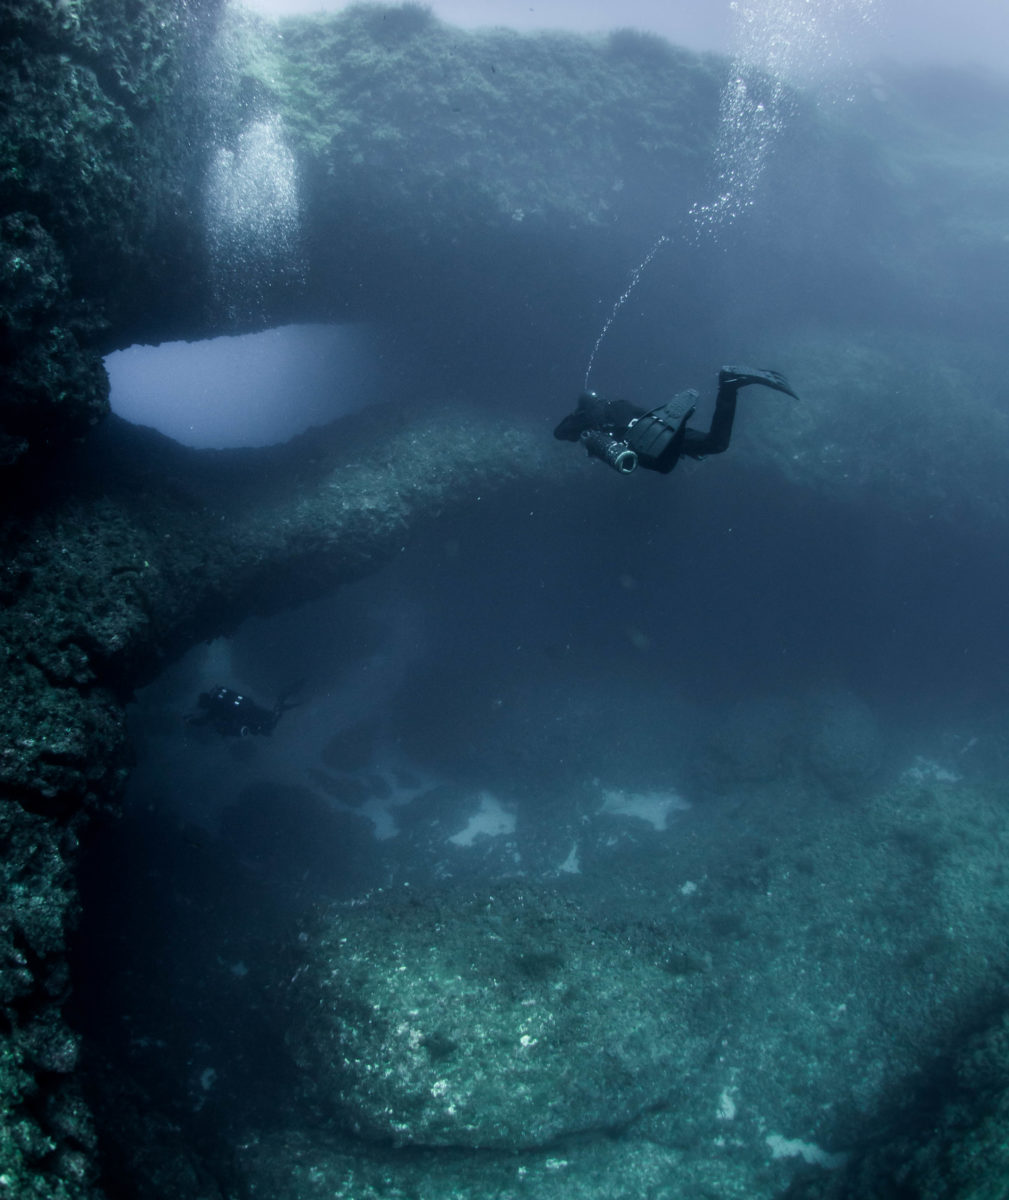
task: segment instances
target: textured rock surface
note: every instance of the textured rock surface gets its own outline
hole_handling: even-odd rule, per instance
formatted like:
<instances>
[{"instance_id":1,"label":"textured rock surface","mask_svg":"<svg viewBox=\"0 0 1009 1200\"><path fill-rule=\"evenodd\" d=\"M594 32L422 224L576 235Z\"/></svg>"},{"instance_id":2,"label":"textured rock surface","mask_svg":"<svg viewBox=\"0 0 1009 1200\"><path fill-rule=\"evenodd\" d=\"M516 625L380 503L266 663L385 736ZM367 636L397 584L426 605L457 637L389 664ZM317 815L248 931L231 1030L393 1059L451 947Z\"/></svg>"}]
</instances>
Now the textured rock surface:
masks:
<instances>
[{"instance_id":1,"label":"textured rock surface","mask_svg":"<svg viewBox=\"0 0 1009 1200\"><path fill-rule=\"evenodd\" d=\"M116 790L110 764L123 760L121 704L132 688L150 678L167 658L195 642L225 632L250 612L270 612L323 592L372 568L408 537L413 523L517 473L537 473L553 446L476 416L447 412L411 423L380 413L299 438L281 448L235 452L191 452L148 430L135 429L114 419L74 461L61 462L60 478L36 481L53 489L49 504L8 524L4 570L5 605L0 622L7 671L0 784L25 798L95 800Z\"/></svg>"},{"instance_id":2,"label":"textured rock surface","mask_svg":"<svg viewBox=\"0 0 1009 1200\"><path fill-rule=\"evenodd\" d=\"M570 1134L621 1128L644 1110L675 1098L706 1052L689 1019L703 992L700 974L677 975L668 968L675 946L664 960L650 957L617 930L587 919L578 907L537 886L501 885L492 895L439 897L432 903L398 893L368 906L335 911L304 938L305 961L291 990L291 1048L311 1084L316 1105L338 1126L374 1139L412 1145L515 1148L540 1147Z\"/></svg>"},{"instance_id":3,"label":"textured rock surface","mask_svg":"<svg viewBox=\"0 0 1009 1200\"><path fill-rule=\"evenodd\" d=\"M370 569L401 545L417 522L524 471L537 472L543 465L543 445L531 437L458 412L412 423L384 412L273 450L221 453L186 451L158 435L111 419L86 449L32 480L49 501L39 508L27 492L5 525L0 636L4 702L0 710L0 843L4 850L0 887L0 1003L10 1031L0 1047L7 1069L0 1079L5 1135L0 1141L0 1173L23 1182L22 1195L83 1195L95 1173L88 1113L71 1086L77 1046L58 1015L67 996L66 937L77 910L73 876L78 834L91 810L116 802L126 772L125 698L171 654L232 627L249 611L270 611L323 592Z\"/></svg>"},{"instance_id":4,"label":"textured rock surface","mask_svg":"<svg viewBox=\"0 0 1009 1200\"><path fill-rule=\"evenodd\" d=\"M964 1049L943 1080L943 1088L925 1101L929 1119L920 1123L916 1131L898 1129L892 1140L857 1156L837 1177L807 1179L794 1188L794 1200L888 1200L896 1194L912 1195L921 1200L997 1200L1004 1195L1009 1167L1009 1033L1005 1016L972 1040Z\"/></svg>"},{"instance_id":5,"label":"textured rock surface","mask_svg":"<svg viewBox=\"0 0 1009 1200\"><path fill-rule=\"evenodd\" d=\"M548 891L514 880L466 924L459 892L399 889L304 928L305 940L276 970L283 993L293 973L302 1073L324 1085L312 1093L318 1123L300 1109L286 1116L287 1129L244 1144L238 1158L251 1187L281 1198L417 1195L425 1198L524 1193L537 1198L707 1194L751 1200L793 1195L891 1200L902 1181L913 1195L996 1197L1002 1187L1006 1037L1001 1019L977 1041L963 1032L988 1027L1004 993L1003 933L1009 900L1003 861L1009 834L1002 786L976 788L920 765L848 804L781 777L737 802L712 802L682 815L667 836L651 836L557 887L579 919L558 919ZM562 1137L544 1148L455 1150L391 1145L393 1114L412 1129L429 1128L438 1099L490 1062L512 1060L513 1035L467 1064L462 1047L475 1049L506 1007L468 1005L466 984L479 977L499 980L502 996L523 977L509 968L511 891L536 904L518 928L541 944L578 948L589 922L628 949L637 963L662 964L680 997L693 998L686 1020L654 1027L654 1052L676 1064L670 1098L608 1135ZM355 1087L367 1074L369 1095L383 1095L390 1108L366 1116L382 1122L388 1139L363 1145L339 1127L354 1115ZM619 975L568 997L592 1031L597 987L620 989ZM565 969L547 962L540 982L522 979L522 997L533 998ZM337 1038L360 1053L341 1074L330 1071ZM444 1030L460 1024L458 1059ZM579 1058L591 1072L591 1050Z\"/></svg>"},{"instance_id":6,"label":"textured rock surface","mask_svg":"<svg viewBox=\"0 0 1009 1200\"><path fill-rule=\"evenodd\" d=\"M76 913L76 889L72 874L79 820L66 822L27 812L0 788L0 1012L4 1030L0 1040L0 1176L9 1195L57 1200L87 1195L95 1174L95 1143L92 1119L72 1076L78 1061L78 1040L62 1021L61 1006L70 993L66 958L66 932Z\"/></svg>"},{"instance_id":7,"label":"textured rock surface","mask_svg":"<svg viewBox=\"0 0 1009 1200\"><path fill-rule=\"evenodd\" d=\"M169 243L182 273L192 268L188 253L200 237L183 199L201 153L199 144L189 147L192 83L186 76L202 58L194 49L209 31L217 5L89 0L52 4L7 1L0 6L0 181L0 355L0 460L11 463L29 443L41 450L86 432L107 410L107 384L97 345L145 297L147 307L157 307L167 281L156 291L154 286Z\"/></svg>"}]
</instances>

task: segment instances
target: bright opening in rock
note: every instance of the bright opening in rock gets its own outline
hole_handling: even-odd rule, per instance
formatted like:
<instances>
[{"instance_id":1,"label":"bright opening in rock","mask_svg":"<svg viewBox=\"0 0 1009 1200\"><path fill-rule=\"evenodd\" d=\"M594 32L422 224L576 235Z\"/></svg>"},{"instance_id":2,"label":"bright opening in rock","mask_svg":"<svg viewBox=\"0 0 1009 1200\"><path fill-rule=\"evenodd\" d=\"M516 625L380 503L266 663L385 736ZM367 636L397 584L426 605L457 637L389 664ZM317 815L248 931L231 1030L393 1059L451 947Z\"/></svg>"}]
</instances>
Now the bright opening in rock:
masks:
<instances>
[{"instance_id":1,"label":"bright opening in rock","mask_svg":"<svg viewBox=\"0 0 1009 1200\"><path fill-rule=\"evenodd\" d=\"M266 445L285 441L313 426L325 424L380 399L380 359L375 331L368 326L307 324L279 327L260 333L195 342L164 343L158 346L134 346L106 357L113 412L132 423L153 427L179 442L199 449Z\"/></svg>"}]
</instances>

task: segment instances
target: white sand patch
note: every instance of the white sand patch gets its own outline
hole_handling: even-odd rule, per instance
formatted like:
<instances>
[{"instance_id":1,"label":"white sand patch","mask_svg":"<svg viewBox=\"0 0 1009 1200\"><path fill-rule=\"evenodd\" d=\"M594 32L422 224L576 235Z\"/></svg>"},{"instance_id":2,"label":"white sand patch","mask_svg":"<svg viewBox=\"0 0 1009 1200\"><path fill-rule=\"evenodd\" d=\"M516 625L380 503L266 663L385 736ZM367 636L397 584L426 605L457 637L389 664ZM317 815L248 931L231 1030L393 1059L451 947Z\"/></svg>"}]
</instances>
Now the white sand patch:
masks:
<instances>
[{"instance_id":1,"label":"white sand patch","mask_svg":"<svg viewBox=\"0 0 1009 1200\"><path fill-rule=\"evenodd\" d=\"M375 840L382 841L398 836L400 832L394 809L407 806L421 791L404 792L400 791L386 797L369 797L364 804L356 807L340 803L336 805L343 811L356 812L370 820L373 825L373 835Z\"/></svg>"},{"instance_id":2,"label":"white sand patch","mask_svg":"<svg viewBox=\"0 0 1009 1200\"><path fill-rule=\"evenodd\" d=\"M561 863L557 869L559 873L567 873L576 874L581 873L577 842L575 842L565 860Z\"/></svg>"},{"instance_id":3,"label":"white sand patch","mask_svg":"<svg viewBox=\"0 0 1009 1200\"><path fill-rule=\"evenodd\" d=\"M902 781L915 784L936 783L956 783L961 781L962 777L958 772L933 760L920 756L916 756L914 762L902 772L900 777Z\"/></svg>"},{"instance_id":4,"label":"white sand patch","mask_svg":"<svg viewBox=\"0 0 1009 1200\"><path fill-rule=\"evenodd\" d=\"M669 818L672 813L690 808L690 804L674 791L666 792L630 792L622 790L605 789L603 793L603 803L599 813L642 820L651 825L657 831L667 830Z\"/></svg>"},{"instance_id":5,"label":"white sand patch","mask_svg":"<svg viewBox=\"0 0 1009 1200\"><path fill-rule=\"evenodd\" d=\"M369 797L363 804L353 805L334 799L330 801L337 810L358 814L372 821L374 837L378 842L399 836L400 828L397 818L397 811L404 808L439 784L439 779L410 764L390 757L375 767L362 773L365 777L374 776L380 777L386 786L384 795ZM401 783L403 779L414 780L409 784Z\"/></svg>"},{"instance_id":6,"label":"white sand patch","mask_svg":"<svg viewBox=\"0 0 1009 1200\"><path fill-rule=\"evenodd\" d=\"M460 831L447 839L451 844L467 847L472 846L477 838L481 836L494 837L514 833L516 826L515 814L505 809L491 793L485 791L480 794L480 806L477 812L469 818L467 825Z\"/></svg>"},{"instance_id":7,"label":"white sand patch","mask_svg":"<svg viewBox=\"0 0 1009 1200\"><path fill-rule=\"evenodd\" d=\"M738 1110L735 1098L735 1089L727 1087L722 1092L719 1098L718 1106L716 1114L717 1118L722 1121L731 1121L735 1119Z\"/></svg>"},{"instance_id":8,"label":"white sand patch","mask_svg":"<svg viewBox=\"0 0 1009 1200\"><path fill-rule=\"evenodd\" d=\"M800 1157L809 1165L817 1165L827 1169L838 1169L844 1165L847 1160L847 1155L842 1153L830 1153L815 1145L798 1139L787 1139L779 1134L773 1134L766 1137L766 1143L770 1147L773 1159Z\"/></svg>"}]
</instances>

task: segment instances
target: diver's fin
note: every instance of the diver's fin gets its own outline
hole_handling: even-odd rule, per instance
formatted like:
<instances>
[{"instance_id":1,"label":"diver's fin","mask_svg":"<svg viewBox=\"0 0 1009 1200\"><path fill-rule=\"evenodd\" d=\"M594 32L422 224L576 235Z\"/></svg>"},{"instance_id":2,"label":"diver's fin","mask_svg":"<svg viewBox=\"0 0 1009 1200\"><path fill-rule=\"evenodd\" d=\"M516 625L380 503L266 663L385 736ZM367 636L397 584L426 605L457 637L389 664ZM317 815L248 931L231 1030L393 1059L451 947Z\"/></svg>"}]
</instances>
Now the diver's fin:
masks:
<instances>
[{"instance_id":1,"label":"diver's fin","mask_svg":"<svg viewBox=\"0 0 1009 1200\"><path fill-rule=\"evenodd\" d=\"M783 393L798 399L797 395L792 389L784 375L778 372L764 368L753 368L746 366L723 366L719 373L719 384L734 384L738 386L745 386L751 384L758 384Z\"/></svg>"}]
</instances>

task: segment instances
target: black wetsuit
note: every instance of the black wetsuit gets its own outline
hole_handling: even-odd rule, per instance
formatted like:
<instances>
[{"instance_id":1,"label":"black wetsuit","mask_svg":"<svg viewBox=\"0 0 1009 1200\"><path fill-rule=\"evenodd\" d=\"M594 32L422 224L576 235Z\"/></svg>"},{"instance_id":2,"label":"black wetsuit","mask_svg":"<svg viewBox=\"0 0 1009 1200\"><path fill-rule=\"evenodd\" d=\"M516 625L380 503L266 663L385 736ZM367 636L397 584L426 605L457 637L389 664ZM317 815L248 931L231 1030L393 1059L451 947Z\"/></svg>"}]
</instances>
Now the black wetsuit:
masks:
<instances>
[{"instance_id":1,"label":"black wetsuit","mask_svg":"<svg viewBox=\"0 0 1009 1200\"><path fill-rule=\"evenodd\" d=\"M682 456L698 459L725 451L730 443L739 388L754 383L795 396L784 377L776 372L760 369L724 367L720 372L714 414L707 432L689 427L686 422L693 413L698 394L692 390L681 393L668 403L652 410L646 410L623 400L607 400L593 393L585 393L579 399L577 408L563 419L554 430L555 439L584 442L592 455L611 461L612 457L602 453L593 439L597 434L610 443L617 443L632 451L641 468L669 474ZM632 468L617 467L625 471Z\"/></svg>"}]
</instances>

